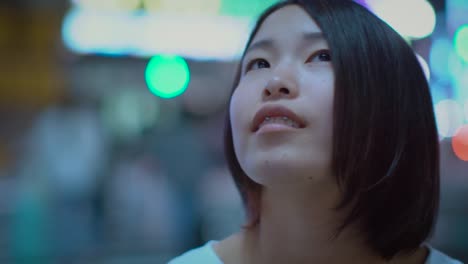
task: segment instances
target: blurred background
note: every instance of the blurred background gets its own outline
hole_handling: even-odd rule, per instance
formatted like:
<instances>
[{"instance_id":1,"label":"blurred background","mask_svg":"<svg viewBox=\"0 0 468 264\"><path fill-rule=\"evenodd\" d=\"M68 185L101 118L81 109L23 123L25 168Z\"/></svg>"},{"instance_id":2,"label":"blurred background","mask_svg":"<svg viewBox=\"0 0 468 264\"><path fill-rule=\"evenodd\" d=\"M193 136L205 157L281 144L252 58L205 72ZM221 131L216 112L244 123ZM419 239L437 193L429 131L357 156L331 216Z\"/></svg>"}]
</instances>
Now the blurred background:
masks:
<instances>
[{"instance_id":1,"label":"blurred background","mask_svg":"<svg viewBox=\"0 0 468 264\"><path fill-rule=\"evenodd\" d=\"M0 263L164 263L175 255L214 239L220 239L237 230L242 222L243 214L239 196L227 171L223 157L222 140L223 120L236 65L256 17L276 0L1 0L0 7ZM358 1L381 17L407 39L417 54L430 82L440 135L442 167L442 201L437 227L430 244L451 255L468 263L468 0L362 0Z\"/></svg>"}]
</instances>

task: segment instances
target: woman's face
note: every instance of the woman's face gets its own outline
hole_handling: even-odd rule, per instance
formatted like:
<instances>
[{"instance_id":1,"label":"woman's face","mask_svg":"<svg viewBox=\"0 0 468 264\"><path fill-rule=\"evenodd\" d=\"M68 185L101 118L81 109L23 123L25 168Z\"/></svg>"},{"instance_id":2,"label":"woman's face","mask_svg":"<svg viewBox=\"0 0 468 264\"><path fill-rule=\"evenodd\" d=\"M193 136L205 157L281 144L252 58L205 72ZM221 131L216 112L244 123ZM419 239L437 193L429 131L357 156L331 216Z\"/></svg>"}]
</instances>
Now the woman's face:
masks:
<instances>
[{"instance_id":1,"label":"woman's face","mask_svg":"<svg viewBox=\"0 0 468 264\"><path fill-rule=\"evenodd\" d=\"M266 18L250 45L242 62L241 79L233 94L230 104L230 114L235 152L241 166L248 176L258 183L265 185L272 184L303 183L307 181L329 181L332 144L332 115L334 88L334 77L329 49L320 29L311 17L300 6L290 5L276 11Z\"/></svg>"}]
</instances>

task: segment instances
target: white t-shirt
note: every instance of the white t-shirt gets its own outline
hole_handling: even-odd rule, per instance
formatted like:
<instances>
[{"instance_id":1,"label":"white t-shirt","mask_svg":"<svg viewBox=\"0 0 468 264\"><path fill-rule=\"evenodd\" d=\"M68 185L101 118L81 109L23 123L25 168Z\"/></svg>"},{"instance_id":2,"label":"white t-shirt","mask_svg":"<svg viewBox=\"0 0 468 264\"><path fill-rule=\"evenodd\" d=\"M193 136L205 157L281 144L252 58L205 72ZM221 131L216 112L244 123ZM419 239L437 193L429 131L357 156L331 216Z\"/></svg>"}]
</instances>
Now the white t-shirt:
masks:
<instances>
[{"instance_id":1,"label":"white t-shirt","mask_svg":"<svg viewBox=\"0 0 468 264\"><path fill-rule=\"evenodd\" d=\"M218 241L209 241L204 245L198 248L189 251L171 260L168 264L223 264L222 260L217 256L212 246L212 245ZM463 263L450 257L435 249L429 246L428 245L429 254L426 260L425 264L463 264Z\"/></svg>"}]
</instances>

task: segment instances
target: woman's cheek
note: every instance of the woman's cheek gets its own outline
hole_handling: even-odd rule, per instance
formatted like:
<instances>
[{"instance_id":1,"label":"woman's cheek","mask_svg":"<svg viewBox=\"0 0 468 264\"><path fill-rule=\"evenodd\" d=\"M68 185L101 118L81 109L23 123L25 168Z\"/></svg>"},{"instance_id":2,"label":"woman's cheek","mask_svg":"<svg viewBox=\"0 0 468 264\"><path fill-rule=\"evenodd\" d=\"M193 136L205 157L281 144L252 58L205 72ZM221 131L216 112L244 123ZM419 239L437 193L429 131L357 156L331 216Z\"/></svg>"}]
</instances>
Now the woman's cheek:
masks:
<instances>
[{"instance_id":1,"label":"woman's cheek","mask_svg":"<svg viewBox=\"0 0 468 264\"><path fill-rule=\"evenodd\" d=\"M229 113L230 111L230 117L231 125L233 136L234 136L239 132L241 120L242 109L241 105L242 101L240 97L239 99L239 90L236 89L236 90L233 94L231 99Z\"/></svg>"},{"instance_id":2,"label":"woman's cheek","mask_svg":"<svg viewBox=\"0 0 468 264\"><path fill-rule=\"evenodd\" d=\"M233 94L231 98L229 113L230 111L230 117L232 136L234 151L237 158L238 159L244 155L240 154L243 152L244 140L245 140L242 131L243 131L242 126L243 121L242 120L242 115L245 114L245 110L242 109L241 105L242 99L239 95L239 91L237 89Z\"/></svg>"},{"instance_id":3,"label":"woman's cheek","mask_svg":"<svg viewBox=\"0 0 468 264\"><path fill-rule=\"evenodd\" d=\"M264 74L260 74L255 72L248 75L242 77L238 85L235 89L232 95L230 105L230 109L231 125L234 130L234 126L241 131L248 132L249 130L251 120L258 109L261 100L261 96L264 86L266 82Z\"/></svg>"}]
</instances>

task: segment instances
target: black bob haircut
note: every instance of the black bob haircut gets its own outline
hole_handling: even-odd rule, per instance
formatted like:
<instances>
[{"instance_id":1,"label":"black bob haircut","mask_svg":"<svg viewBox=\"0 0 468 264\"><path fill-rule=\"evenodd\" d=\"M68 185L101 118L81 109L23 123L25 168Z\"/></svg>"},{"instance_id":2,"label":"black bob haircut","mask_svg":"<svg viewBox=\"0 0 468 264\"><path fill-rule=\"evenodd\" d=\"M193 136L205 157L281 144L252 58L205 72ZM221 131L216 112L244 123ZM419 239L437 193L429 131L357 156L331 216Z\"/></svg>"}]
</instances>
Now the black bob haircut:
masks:
<instances>
[{"instance_id":1,"label":"black bob haircut","mask_svg":"<svg viewBox=\"0 0 468 264\"><path fill-rule=\"evenodd\" d=\"M365 8L350 0L294 0L279 2L268 9L260 16L247 44L248 47L265 19L271 14L282 7L293 4L302 7L320 27L330 48L335 79L335 87L333 108L332 169L343 198L335 210L349 208L349 213L337 231L337 235L352 223L358 223L368 246L385 259L390 259L400 253L409 253L417 249L431 234L434 226L439 204L439 145L433 107L428 83L413 50L397 32ZM229 110L226 118L224 138L226 159L234 181L241 194L247 215L246 229L255 226L261 220L259 200L261 193L261 186L249 178L241 168L234 151ZM240 65L233 85L233 92L240 80Z\"/></svg>"}]
</instances>

